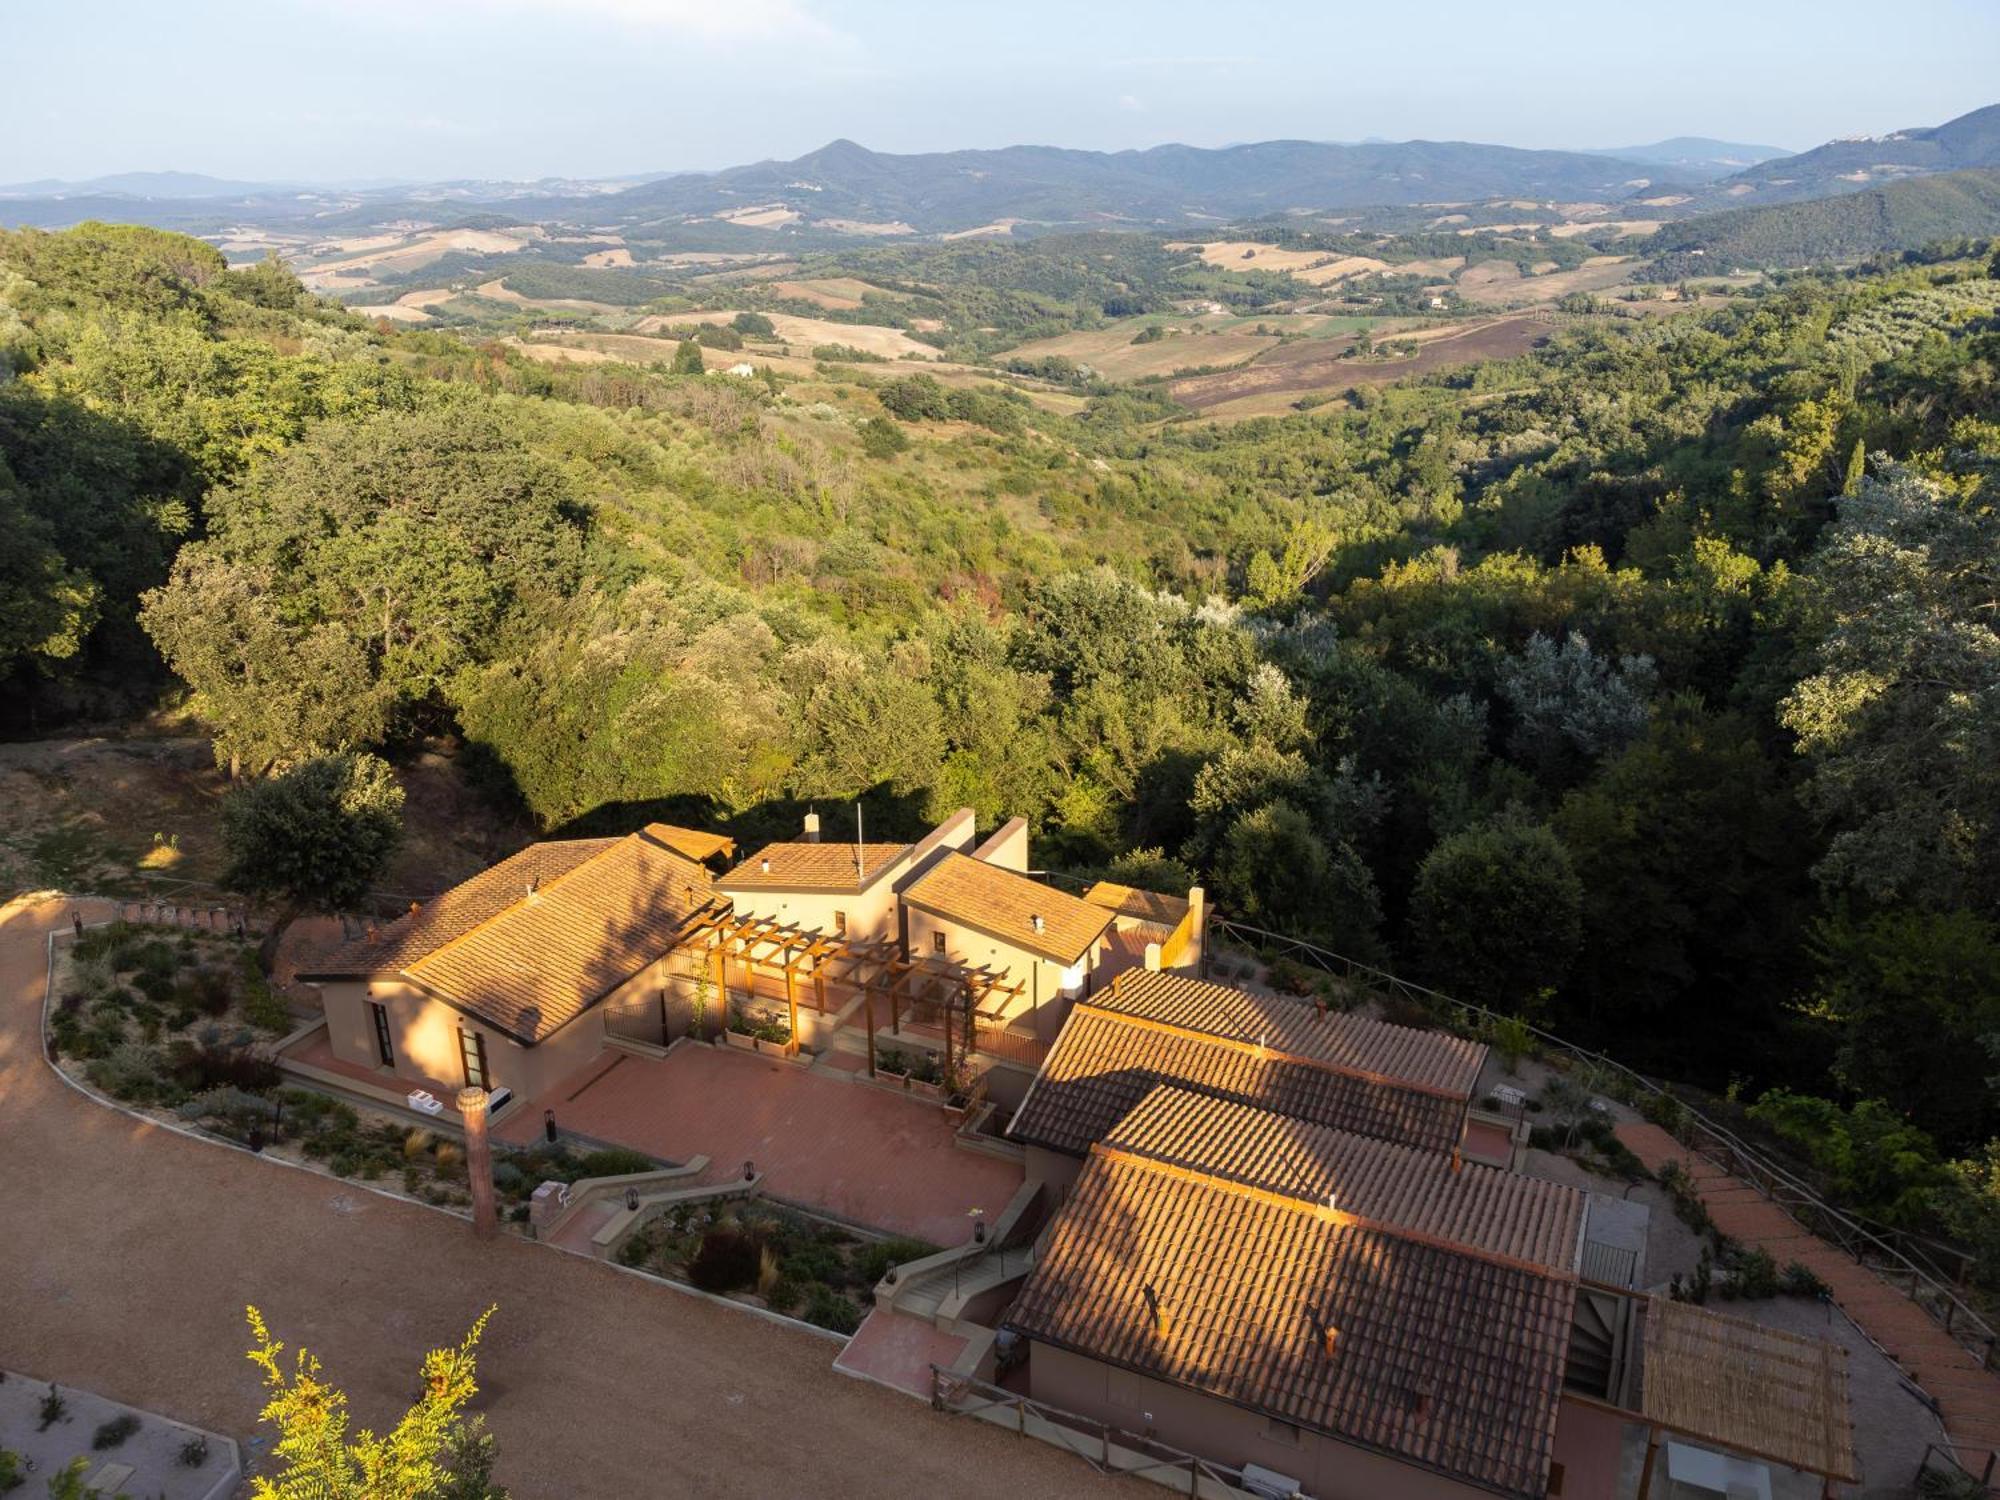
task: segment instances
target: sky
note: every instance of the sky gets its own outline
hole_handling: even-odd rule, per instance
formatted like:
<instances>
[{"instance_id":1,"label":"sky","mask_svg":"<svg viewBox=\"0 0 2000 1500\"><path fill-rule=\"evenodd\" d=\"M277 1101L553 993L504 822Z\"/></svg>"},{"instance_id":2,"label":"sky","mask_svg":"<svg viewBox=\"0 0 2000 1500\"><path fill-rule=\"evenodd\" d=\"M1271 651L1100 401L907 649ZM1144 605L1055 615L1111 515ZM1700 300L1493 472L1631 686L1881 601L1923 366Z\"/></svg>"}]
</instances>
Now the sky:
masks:
<instances>
[{"instance_id":1,"label":"sky","mask_svg":"<svg viewBox=\"0 0 2000 1500\"><path fill-rule=\"evenodd\" d=\"M8 98L0 141L0 183L161 169L280 181L614 176L795 157L840 136L898 153L1028 143L1099 149L1262 140L1461 139L1530 147L1617 147L1685 134L1800 149L1830 138L1932 124L2000 99L2000 0L1683 0L1668 6L1631 0L1427 0L1422 5L1281 0L1238 6L1207 0L298 0L0 0L0 73Z\"/></svg>"}]
</instances>

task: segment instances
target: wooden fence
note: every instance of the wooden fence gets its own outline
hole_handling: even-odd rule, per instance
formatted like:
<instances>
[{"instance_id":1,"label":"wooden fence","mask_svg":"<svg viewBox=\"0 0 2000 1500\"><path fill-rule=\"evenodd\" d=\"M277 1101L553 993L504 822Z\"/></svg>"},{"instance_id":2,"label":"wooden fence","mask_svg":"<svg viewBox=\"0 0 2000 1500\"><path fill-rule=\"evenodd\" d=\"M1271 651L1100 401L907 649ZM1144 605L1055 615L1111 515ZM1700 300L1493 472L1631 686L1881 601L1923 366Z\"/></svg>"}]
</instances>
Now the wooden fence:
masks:
<instances>
[{"instance_id":1,"label":"wooden fence","mask_svg":"<svg viewBox=\"0 0 2000 1500\"><path fill-rule=\"evenodd\" d=\"M1591 1086L1625 1090L1637 1101L1658 1100L1664 1106L1651 1112L1682 1144L1755 1187L1815 1235L1842 1250L1910 1298L1988 1369L2000 1368L2000 1334L1959 1295L1973 1259L1967 1252L1867 1220L1826 1203L1812 1186L1658 1084L1613 1059L1524 1022L1445 995L1301 939L1211 916L1204 968L1212 963L1216 939L1228 940L1268 961L1288 959L1401 1000L1445 1022L1478 1032L1501 1024L1525 1030L1543 1050L1566 1056L1603 1082ZM1956 1261L1956 1269L1948 1271L1939 1257Z\"/></svg>"}]
</instances>

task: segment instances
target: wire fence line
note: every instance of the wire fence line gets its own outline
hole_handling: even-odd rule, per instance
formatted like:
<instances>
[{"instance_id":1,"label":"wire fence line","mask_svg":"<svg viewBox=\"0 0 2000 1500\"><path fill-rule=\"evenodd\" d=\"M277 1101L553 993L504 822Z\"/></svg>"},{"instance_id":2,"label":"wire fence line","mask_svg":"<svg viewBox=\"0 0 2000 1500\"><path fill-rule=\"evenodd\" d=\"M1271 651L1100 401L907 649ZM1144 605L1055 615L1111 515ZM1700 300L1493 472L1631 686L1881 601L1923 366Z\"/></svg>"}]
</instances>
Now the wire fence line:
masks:
<instances>
[{"instance_id":1,"label":"wire fence line","mask_svg":"<svg viewBox=\"0 0 2000 1500\"><path fill-rule=\"evenodd\" d=\"M1203 958L1206 971L1216 940L1227 941L1268 961L1288 959L1397 998L1424 1011L1479 1031L1504 1024L1525 1031L1539 1046L1619 1082L1638 1101L1663 1101L1656 1118L1679 1142L1751 1185L1818 1237L1842 1250L1907 1296L1990 1371L2000 1364L2000 1333L1960 1295L1973 1258L1968 1252L1876 1223L1827 1203L1813 1186L1658 1083L1601 1052L1580 1046L1533 1024L1463 1001L1299 938L1211 915ZM1958 1261L1956 1272L1947 1271L1937 1258L1941 1253Z\"/></svg>"}]
</instances>

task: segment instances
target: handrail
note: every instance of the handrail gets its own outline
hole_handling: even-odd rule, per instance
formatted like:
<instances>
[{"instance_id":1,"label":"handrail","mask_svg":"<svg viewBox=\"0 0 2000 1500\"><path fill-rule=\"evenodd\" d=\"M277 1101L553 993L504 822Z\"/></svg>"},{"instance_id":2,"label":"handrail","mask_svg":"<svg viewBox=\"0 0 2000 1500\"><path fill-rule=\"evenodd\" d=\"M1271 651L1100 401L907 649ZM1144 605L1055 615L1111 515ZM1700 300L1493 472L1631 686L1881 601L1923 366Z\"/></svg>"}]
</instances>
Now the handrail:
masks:
<instances>
[{"instance_id":1,"label":"handrail","mask_svg":"<svg viewBox=\"0 0 2000 1500\"><path fill-rule=\"evenodd\" d=\"M1293 936L1234 922L1211 912L1209 938L1225 937L1269 957L1299 957L1335 976L1361 982L1412 1000L1426 1008L1442 1007L1472 1021L1517 1025L1550 1049L1625 1078L1635 1089L1671 1101L1681 1124L1675 1138L1703 1155L1719 1152L1727 1159L1718 1163L1733 1175L1746 1177L1762 1193L1818 1235L1822 1234L1864 1266L1869 1264L1855 1243L1871 1246L1891 1264L1872 1266L1893 1285L1905 1279L1908 1298L1991 1370L2000 1354L2000 1334L1953 1290L1945 1272L1920 1251L1913 1257L1860 1218L1826 1203L1812 1186L1776 1163L1654 1081L1606 1055L1572 1043L1533 1024L1455 998ZM1887 1232L1903 1238L1903 1232L1881 1226Z\"/></svg>"},{"instance_id":2,"label":"handrail","mask_svg":"<svg viewBox=\"0 0 2000 1500\"><path fill-rule=\"evenodd\" d=\"M1107 1475L1147 1475L1164 1485L1163 1472L1186 1475L1184 1482L1177 1478L1173 1488L1195 1497L1205 1493L1204 1481L1232 1496L1251 1495L1241 1468L1183 1450L1152 1436L1059 1408L933 1363L930 1367L932 1408L940 1412L977 1417L986 1421L1013 1427L1021 1436L1033 1436L1067 1450ZM1030 1415L1043 1425L1039 1432L1029 1428ZM1087 1440L1096 1451L1078 1445ZM1011 1419L998 1414L1012 1411Z\"/></svg>"}]
</instances>

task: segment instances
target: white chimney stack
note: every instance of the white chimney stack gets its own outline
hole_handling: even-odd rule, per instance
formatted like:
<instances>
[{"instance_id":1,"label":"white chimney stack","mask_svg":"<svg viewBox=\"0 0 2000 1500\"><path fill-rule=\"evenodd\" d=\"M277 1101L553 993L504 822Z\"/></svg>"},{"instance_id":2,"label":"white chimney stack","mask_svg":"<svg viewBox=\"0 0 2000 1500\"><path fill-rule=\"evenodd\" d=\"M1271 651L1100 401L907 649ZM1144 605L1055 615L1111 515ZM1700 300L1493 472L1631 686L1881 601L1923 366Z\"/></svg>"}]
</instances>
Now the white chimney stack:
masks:
<instances>
[{"instance_id":1,"label":"white chimney stack","mask_svg":"<svg viewBox=\"0 0 2000 1500\"><path fill-rule=\"evenodd\" d=\"M820 817L816 811L809 811L804 815L802 841L815 844L821 841L821 828Z\"/></svg>"}]
</instances>

